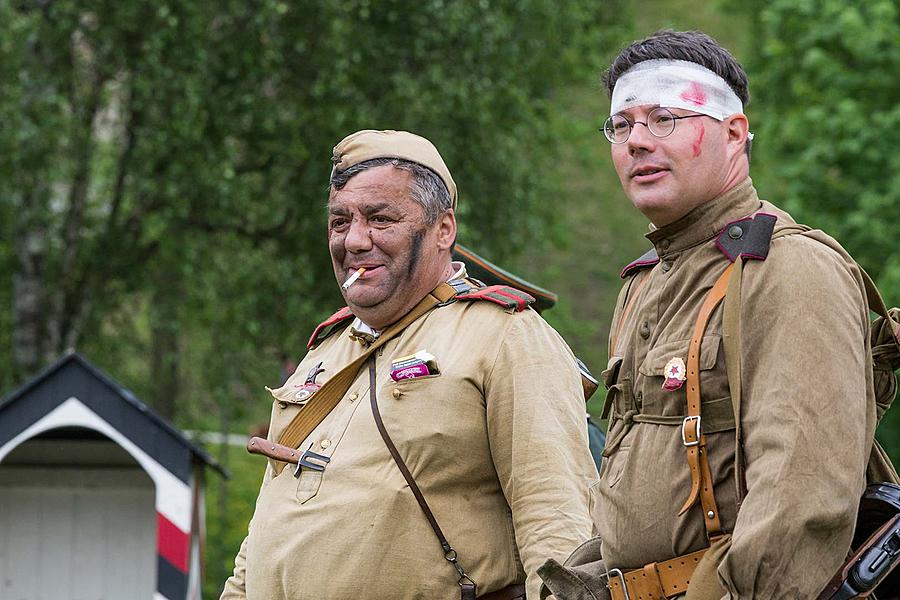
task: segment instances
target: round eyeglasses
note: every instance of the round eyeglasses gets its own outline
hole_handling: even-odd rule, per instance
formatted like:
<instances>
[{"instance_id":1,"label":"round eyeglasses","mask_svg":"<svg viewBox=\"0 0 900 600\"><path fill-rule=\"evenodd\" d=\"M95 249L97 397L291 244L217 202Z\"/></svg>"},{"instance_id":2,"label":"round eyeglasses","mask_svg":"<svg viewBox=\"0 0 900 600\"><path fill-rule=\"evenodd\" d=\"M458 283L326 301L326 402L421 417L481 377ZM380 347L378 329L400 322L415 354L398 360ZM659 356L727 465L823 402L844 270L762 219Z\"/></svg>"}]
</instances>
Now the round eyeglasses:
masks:
<instances>
[{"instance_id":1,"label":"round eyeglasses","mask_svg":"<svg viewBox=\"0 0 900 600\"><path fill-rule=\"evenodd\" d=\"M701 114L694 114L682 116L676 116L668 109L664 107L656 107L647 116L646 122L637 121L631 122L626 117L617 114L609 117L604 124L602 130L606 138L613 144L625 143L629 138L635 125L639 123L646 126L651 134L660 138L667 137L673 133L677 120L705 116Z\"/></svg>"}]
</instances>

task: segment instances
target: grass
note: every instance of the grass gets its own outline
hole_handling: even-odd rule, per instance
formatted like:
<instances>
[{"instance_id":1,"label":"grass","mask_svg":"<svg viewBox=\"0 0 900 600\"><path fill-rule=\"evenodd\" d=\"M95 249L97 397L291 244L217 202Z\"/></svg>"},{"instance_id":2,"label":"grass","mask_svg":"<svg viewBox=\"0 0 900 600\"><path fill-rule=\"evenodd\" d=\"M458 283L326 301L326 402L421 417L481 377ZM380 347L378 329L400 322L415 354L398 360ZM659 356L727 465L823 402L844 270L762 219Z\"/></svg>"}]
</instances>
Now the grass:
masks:
<instances>
[{"instance_id":1,"label":"grass","mask_svg":"<svg viewBox=\"0 0 900 600\"><path fill-rule=\"evenodd\" d=\"M205 569L203 577L203 597L208 599L219 598L224 582L231 573L234 565L234 558L247 532L247 527L252 516L266 462L263 457L249 454L244 448L232 446L218 447L206 448L230 471L231 479L225 480L209 472L207 480L206 500L207 518L207 534L204 559Z\"/></svg>"}]
</instances>

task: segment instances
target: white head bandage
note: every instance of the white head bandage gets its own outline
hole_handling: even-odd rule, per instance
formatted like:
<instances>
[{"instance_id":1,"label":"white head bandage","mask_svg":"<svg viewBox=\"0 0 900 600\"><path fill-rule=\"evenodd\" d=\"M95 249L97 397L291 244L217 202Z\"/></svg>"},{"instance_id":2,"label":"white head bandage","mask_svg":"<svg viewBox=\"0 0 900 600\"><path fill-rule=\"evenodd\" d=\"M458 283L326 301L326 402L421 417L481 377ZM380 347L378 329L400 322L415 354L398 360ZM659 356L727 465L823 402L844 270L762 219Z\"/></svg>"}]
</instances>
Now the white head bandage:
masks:
<instances>
[{"instance_id":1,"label":"white head bandage","mask_svg":"<svg viewBox=\"0 0 900 600\"><path fill-rule=\"evenodd\" d=\"M686 109L721 120L733 114L743 113L742 102L723 78L699 64L687 61L666 59L654 59L641 62L630 69L617 80L612 94L611 115L638 105L658 105L663 107Z\"/></svg>"}]
</instances>

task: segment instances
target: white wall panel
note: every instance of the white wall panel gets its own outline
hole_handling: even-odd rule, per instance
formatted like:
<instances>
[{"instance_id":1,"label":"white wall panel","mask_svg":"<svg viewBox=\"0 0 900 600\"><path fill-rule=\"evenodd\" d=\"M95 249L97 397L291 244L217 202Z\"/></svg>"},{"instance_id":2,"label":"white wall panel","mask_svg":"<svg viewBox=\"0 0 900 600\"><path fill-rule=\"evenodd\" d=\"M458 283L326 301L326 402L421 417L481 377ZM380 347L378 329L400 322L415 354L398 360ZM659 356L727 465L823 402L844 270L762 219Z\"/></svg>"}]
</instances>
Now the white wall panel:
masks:
<instances>
[{"instance_id":1,"label":"white wall panel","mask_svg":"<svg viewBox=\"0 0 900 600\"><path fill-rule=\"evenodd\" d=\"M41 486L39 482L5 486L0 494L0 585L0 599L10 600L152 600L155 594L156 580L156 512L154 506L154 489L149 483L143 487L116 487L113 481L108 487L60 486Z\"/></svg>"}]
</instances>

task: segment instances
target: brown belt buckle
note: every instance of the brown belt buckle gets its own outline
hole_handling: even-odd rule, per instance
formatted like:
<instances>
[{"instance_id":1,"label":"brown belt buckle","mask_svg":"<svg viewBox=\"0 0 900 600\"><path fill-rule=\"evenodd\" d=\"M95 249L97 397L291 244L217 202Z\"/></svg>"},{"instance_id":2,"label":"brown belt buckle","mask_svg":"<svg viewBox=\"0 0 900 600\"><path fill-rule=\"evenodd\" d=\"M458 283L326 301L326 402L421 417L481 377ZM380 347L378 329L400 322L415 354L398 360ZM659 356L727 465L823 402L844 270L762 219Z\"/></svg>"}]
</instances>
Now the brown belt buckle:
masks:
<instances>
[{"instance_id":1,"label":"brown belt buckle","mask_svg":"<svg viewBox=\"0 0 900 600\"><path fill-rule=\"evenodd\" d=\"M629 596L624 575L620 569L616 568L607 571L601 575L601 579L605 579L607 587L611 589L609 582L614 577L618 577L621 581L621 585L625 600L631 600Z\"/></svg>"}]
</instances>

